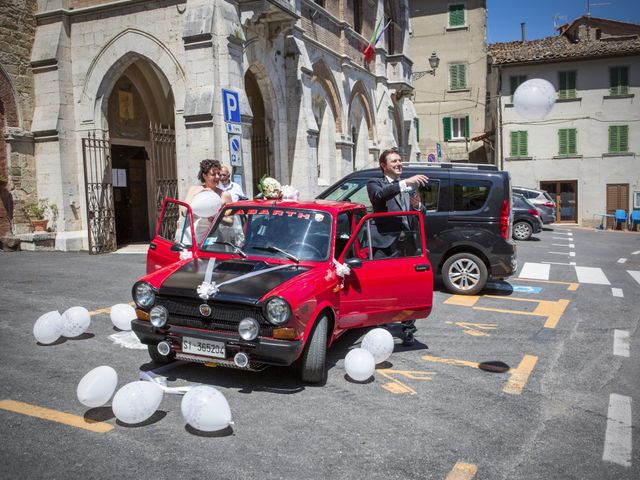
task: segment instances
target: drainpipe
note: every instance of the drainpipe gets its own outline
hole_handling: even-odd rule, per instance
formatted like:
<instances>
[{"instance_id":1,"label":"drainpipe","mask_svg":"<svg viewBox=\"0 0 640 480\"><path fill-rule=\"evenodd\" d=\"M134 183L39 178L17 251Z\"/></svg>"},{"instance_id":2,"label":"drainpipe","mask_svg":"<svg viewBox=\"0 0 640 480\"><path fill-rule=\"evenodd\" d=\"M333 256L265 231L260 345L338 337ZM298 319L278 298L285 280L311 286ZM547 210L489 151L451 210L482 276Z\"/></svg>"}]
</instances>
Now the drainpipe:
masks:
<instances>
[{"instance_id":1,"label":"drainpipe","mask_svg":"<svg viewBox=\"0 0 640 480\"><path fill-rule=\"evenodd\" d=\"M502 96L501 92L502 80L502 68L499 64L497 67L498 72L497 93L497 123L496 130L497 134L496 147L498 155L499 166L500 170L504 170L504 162L502 141L503 133L502 110Z\"/></svg>"},{"instance_id":2,"label":"drainpipe","mask_svg":"<svg viewBox=\"0 0 640 480\"><path fill-rule=\"evenodd\" d=\"M525 28L525 22L521 22L521 41L524 42L526 41Z\"/></svg>"}]
</instances>

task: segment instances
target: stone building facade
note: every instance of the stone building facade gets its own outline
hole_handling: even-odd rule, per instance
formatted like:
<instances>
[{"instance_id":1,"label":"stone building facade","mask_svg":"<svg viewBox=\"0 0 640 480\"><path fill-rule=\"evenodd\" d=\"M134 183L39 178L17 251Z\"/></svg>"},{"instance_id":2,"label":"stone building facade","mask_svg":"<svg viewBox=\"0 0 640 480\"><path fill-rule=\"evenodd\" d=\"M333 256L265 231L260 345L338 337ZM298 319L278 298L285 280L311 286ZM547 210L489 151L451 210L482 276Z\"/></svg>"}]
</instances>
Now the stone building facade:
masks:
<instances>
[{"instance_id":1,"label":"stone building facade","mask_svg":"<svg viewBox=\"0 0 640 480\"><path fill-rule=\"evenodd\" d=\"M188 187L195 183L200 159L215 158L230 163L247 193L256 193L256 183L264 174L296 187L309 199L353 169L374 165L381 149L396 145L409 157L417 151L411 95L411 61L408 56L408 0L212 0L101 1L97 0L42 0L37 2L35 38L30 60L34 84L32 133L38 196L57 204L56 248L62 250L88 249L92 252L110 251L120 244L151 239L163 197L183 197ZM375 60L367 64L362 53L376 25L393 22L375 49Z\"/></svg>"},{"instance_id":2,"label":"stone building facade","mask_svg":"<svg viewBox=\"0 0 640 480\"><path fill-rule=\"evenodd\" d=\"M36 0L3 0L0 18L0 240L14 233L24 233L30 231L29 222L25 215L23 206L37 201L35 166L32 137L30 133L33 108L33 82L30 58L36 27L35 16Z\"/></svg>"}]
</instances>

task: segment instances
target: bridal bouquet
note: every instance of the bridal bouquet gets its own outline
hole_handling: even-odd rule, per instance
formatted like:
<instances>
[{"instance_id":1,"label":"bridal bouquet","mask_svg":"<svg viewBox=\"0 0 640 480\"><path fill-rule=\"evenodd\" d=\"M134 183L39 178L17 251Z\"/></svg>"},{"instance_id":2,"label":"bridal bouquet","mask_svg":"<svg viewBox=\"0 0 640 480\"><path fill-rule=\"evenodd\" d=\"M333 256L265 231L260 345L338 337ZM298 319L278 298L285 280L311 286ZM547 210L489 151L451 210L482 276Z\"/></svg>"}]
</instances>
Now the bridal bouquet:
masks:
<instances>
[{"instance_id":1,"label":"bridal bouquet","mask_svg":"<svg viewBox=\"0 0 640 480\"><path fill-rule=\"evenodd\" d=\"M266 175L261 178L258 187L264 198L269 199L280 199L282 195L282 188L280 183L276 180L274 178L268 177Z\"/></svg>"}]
</instances>

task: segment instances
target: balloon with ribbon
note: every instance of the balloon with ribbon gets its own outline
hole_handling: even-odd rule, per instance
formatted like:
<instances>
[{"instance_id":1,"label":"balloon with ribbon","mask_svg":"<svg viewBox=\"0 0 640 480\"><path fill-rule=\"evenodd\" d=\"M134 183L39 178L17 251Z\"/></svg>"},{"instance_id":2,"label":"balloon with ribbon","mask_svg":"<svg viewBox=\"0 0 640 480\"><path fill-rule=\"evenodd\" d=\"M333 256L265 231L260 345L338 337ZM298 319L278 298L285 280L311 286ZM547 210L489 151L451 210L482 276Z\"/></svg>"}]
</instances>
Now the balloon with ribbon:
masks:
<instances>
[{"instance_id":1,"label":"balloon with ribbon","mask_svg":"<svg viewBox=\"0 0 640 480\"><path fill-rule=\"evenodd\" d=\"M203 385L190 389L184 396L181 403L181 411L186 422L197 430L206 431L216 431L221 430L230 425L232 418L228 402L222 393L214 387Z\"/></svg>"},{"instance_id":2,"label":"balloon with ribbon","mask_svg":"<svg viewBox=\"0 0 640 480\"><path fill-rule=\"evenodd\" d=\"M53 343L60 338L62 333L63 323L62 317L58 311L53 311L46 313L39 317L34 325L33 330L34 336L39 343L47 345Z\"/></svg>"},{"instance_id":3,"label":"balloon with ribbon","mask_svg":"<svg viewBox=\"0 0 640 480\"><path fill-rule=\"evenodd\" d=\"M128 424L135 424L143 422L153 415L158 408L163 398L163 391L158 385L153 382L145 381L135 381L125 385L115 394L112 404L112 410L117 419Z\"/></svg>"},{"instance_id":4,"label":"balloon with ribbon","mask_svg":"<svg viewBox=\"0 0 640 480\"><path fill-rule=\"evenodd\" d=\"M83 405L93 408L101 406L108 402L116 389L118 378L116 371L111 366L99 366L88 372L80 381L77 387L77 398Z\"/></svg>"}]
</instances>

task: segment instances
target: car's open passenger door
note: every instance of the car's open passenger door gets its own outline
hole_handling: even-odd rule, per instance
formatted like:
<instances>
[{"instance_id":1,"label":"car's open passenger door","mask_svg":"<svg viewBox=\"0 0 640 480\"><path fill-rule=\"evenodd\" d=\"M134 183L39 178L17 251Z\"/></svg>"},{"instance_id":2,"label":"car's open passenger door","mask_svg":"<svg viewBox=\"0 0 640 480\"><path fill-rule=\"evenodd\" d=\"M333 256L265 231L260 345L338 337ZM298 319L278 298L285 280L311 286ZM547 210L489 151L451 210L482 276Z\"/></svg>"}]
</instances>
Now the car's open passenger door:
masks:
<instances>
[{"instance_id":1,"label":"car's open passenger door","mask_svg":"<svg viewBox=\"0 0 640 480\"><path fill-rule=\"evenodd\" d=\"M159 218L155 237L150 244L147 256L147 273L151 273L163 267L188 256L195 256L197 248L192 240L194 236L193 217L190 206L186 203L170 198L164 200L161 213Z\"/></svg>"},{"instance_id":2,"label":"car's open passenger door","mask_svg":"<svg viewBox=\"0 0 640 480\"><path fill-rule=\"evenodd\" d=\"M340 321L339 328L347 328L410 320L427 317L431 311L433 291L433 273L427 255L424 234L423 216L417 212L389 212L365 215L362 219L338 260L350 267L351 271L344 279L344 285L340 293Z\"/></svg>"}]
</instances>

